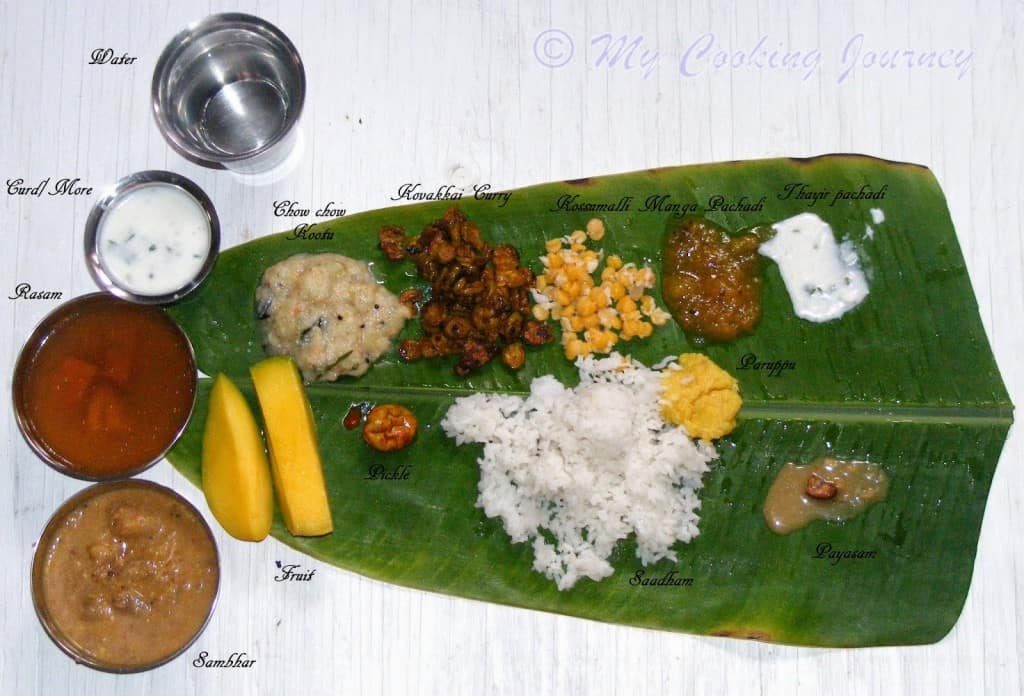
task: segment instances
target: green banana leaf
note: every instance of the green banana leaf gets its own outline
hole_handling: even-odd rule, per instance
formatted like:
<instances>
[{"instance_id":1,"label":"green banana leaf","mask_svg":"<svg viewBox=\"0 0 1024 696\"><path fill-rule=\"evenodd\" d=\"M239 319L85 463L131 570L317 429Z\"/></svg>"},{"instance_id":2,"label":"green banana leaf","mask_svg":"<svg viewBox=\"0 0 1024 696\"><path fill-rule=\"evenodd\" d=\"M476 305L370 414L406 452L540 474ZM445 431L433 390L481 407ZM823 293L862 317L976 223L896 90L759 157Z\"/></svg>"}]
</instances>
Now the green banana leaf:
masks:
<instances>
[{"instance_id":1,"label":"green banana leaf","mask_svg":"<svg viewBox=\"0 0 1024 696\"><path fill-rule=\"evenodd\" d=\"M456 202L492 242L513 242L539 272L544 240L580 229L596 214L609 230L601 244L606 251L658 269L666 232L686 209L666 210L665 203L682 203L733 233L810 211L827 220L839 238L853 241L869 280L870 294L861 305L837 321L817 325L796 318L776 266L766 263L762 320L754 333L726 345L696 344L671 321L649 339L616 346L647 365L683 352L703 351L738 379L744 402L736 431L716 443L721 456L704 479L699 537L676 548L679 559L643 568L646 578L672 576L682 583L655 586L638 584L634 542L622 542L611 559L617 572L599 583L583 579L566 592L532 570L531 546L511 543L500 524L475 507L481 446L456 446L437 425L455 398L478 390L525 394L533 377L550 373L569 385L579 380L557 344L529 351L526 367L515 373L496 363L463 380L452 374L452 360L403 363L392 350L361 377L307 388L317 423L336 532L323 538L294 538L277 518L272 532L279 540L320 560L388 582L476 599L630 625L805 645L852 646L929 643L939 640L956 623L968 590L987 493L1013 416L1011 405L981 324L974 295L941 189L929 169L851 154L805 159L781 159L678 167L536 186L512 191L509 201L464 199ZM201 291L168 310L191 337L201 371L235 377L255 409L247 368L262 357L254 309L254 292L264 268L295 253L331 251L371 261L379 277L394 293L419 283L409 263L389 263L375 245L381 224L402 225L412 235L443 214L453 201L432 201L359 214L316 225L320 239L298 237L289 231L226 250ZM786 537L773 534L762 519L763 500L777 472L787 462L806 463L824 454L877 462L891 477L889 498L846 523L817 522ZM414 411L422 427L413 447L386 455L371 450L341 424L351 403L401 403ZM203 378L195 415L168 459L194 483L200 482L201 443L210 383ZM757 361L790 361L794 367L777 374L744 366L753 354ZM618 210L590 212L586 204L609 204ZM840 191L875 195L834 200ZM733 210L708 209L717 196ZM819 200L795 196L796 192L825 192ZM418 324L410 321L404 335L418 335ZM884 221L875 223L871 208L883 210ZM380 471L398 474L393 480L371 476Z\"/></svg>"}]
</instances>

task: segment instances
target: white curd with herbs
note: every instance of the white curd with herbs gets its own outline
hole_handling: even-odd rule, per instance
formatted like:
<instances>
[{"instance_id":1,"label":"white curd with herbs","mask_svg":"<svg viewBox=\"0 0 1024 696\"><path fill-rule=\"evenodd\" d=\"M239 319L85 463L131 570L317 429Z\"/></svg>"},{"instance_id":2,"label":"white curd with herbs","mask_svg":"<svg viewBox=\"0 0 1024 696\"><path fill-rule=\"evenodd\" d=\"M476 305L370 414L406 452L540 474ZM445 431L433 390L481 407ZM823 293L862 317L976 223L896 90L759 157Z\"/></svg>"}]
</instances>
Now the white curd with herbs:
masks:
<instances>
[{"instance_id":1,"label":"white curd with herbs","mask_svg":"<svg viewBox=\"0 0 1024 696\"><path fill-rule=\"evenodd\" d=\"M775 261L778 266L797 316L813 322L825 322L836 319L860 304L868 294L868 286L855 249L849 241L837 245L831 226L814 213L805 212L774 224L775 236L759 246L759 253Z\"/></svg>"},{"instance_id":2,"label":"white curd with herbs","mask_svg":"<svg viewBox=\"0 0 1024 696\"><path fill-rule=\"evenodd\" d=\"M174 293L187 285L198 276L209 254L211 241L210 223L205 211L192 195L174 185L154 183L131 190L123 196L104 214L99 227L97 248L101 265L113 281L125 290L139 295L156 296Z\"/></svg>"}]
</instances>

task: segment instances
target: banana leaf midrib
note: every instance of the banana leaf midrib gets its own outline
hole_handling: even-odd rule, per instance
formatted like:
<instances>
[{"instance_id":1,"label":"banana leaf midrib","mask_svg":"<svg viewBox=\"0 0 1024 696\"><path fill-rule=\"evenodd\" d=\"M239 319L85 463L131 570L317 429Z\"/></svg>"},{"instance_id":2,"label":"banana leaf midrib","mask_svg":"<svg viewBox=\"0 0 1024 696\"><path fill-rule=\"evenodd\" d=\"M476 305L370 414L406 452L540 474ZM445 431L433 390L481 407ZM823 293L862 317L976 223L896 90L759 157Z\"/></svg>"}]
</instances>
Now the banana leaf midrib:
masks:
<instances>
[{"instance_id":1,"label":"banana leaf midrib","mask_svg":"<svg viewBox=\"0 0 1024 696\"><path fill-rule=\"evenodd\" d=\"M806 421L855 422L867 420L880 422L905 421L928 423L1010 425L1013 421L1013 405L948 407L940 406L875 403L801 401L797 400L745 400L738 417L742 420L774 418ZM530 393L527 389L513 389L490 390L471 387L394 386L353 383L315 383L307 385L307 390L325 395L336 394L341 402L349 394L353 402L374 401L384 398L399 400L405 395L436 395L443 398L458 398L479 393L497 393L524 397Z\"/></svg>"}]
</instances>

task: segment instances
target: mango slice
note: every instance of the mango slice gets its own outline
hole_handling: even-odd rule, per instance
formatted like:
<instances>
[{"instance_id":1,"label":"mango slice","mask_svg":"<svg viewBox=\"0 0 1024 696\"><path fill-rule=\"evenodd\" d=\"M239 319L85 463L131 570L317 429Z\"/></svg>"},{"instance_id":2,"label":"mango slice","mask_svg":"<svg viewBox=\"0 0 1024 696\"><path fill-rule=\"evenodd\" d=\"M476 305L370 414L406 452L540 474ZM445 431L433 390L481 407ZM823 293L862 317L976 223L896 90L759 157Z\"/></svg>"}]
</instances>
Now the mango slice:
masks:
<instances>
[{"instance_id":1,"label":"mango slice","mask_svg":"<svg viewBox=\"0 0 1024 696\"><path fill-rule=\"evenodd\" d=\"M260 541L269 534L273 518L273 494L270 469L256 421L244 397L235 385L225 375L217 375L210 396L209 413L205 427L202 454L202 486L209 506L215 518L230 535L241 540Z\"/></svg>"},{"instance_id":2,"label":"mango slice","mask_svg":"<svg viewBox=\"0 0 1024 696\"><path fill-rule=\"evenodd\" d=\"M266 359L249 368L263 415L274 481L283 518L288 529L294 536L318 536L330 533L333 528L313 416L299 372L293 360L286 355Z\"/></svg>"}]
</instances>

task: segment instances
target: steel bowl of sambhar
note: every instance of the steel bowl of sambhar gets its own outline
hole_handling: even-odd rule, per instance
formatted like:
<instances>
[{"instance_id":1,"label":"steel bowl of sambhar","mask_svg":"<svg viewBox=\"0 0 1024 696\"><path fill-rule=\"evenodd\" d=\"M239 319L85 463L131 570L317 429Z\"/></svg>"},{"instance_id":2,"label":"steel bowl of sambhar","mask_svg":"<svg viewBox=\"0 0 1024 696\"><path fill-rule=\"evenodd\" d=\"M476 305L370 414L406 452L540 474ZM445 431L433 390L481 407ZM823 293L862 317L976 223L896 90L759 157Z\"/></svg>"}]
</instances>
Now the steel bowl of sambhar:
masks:
<instances>
[{"instance_id":1,"label":"steel bowl of sambhar","mask_svg":"<svg viewBox=\"0 0 1024 696\"><path fill-rule=\"evenodd\" d=\"M32 566L31 587L35 609L42 627L57 646L77 662L97 670L116 673L142 672L163 665L182 654L205 629L214 611L220 582L220 559L213 533L197 509L175 491L150 481L131 479L93 484L65 501L50 518L37 544Z\"/></svg>"}]
</instances>

